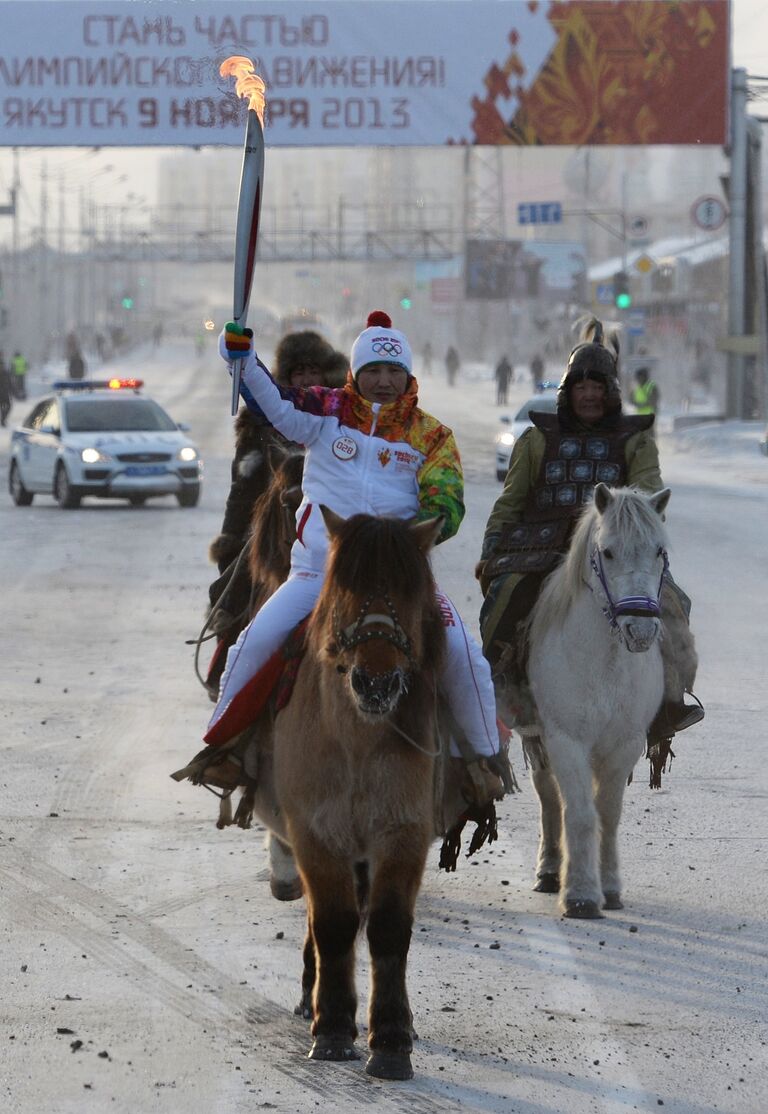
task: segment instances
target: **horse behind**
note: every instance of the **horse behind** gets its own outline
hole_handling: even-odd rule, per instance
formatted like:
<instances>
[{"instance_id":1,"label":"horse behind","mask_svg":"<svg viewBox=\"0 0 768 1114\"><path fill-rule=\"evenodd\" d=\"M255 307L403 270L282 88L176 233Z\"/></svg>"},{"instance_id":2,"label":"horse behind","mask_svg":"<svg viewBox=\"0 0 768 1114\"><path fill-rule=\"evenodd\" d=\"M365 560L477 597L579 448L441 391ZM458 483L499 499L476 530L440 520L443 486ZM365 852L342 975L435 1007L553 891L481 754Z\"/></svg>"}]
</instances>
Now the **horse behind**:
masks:
<instances>
[{"instance_id":1,"label":"horse behind","mask_svg":"<svg viewBox=\"0 0 768 1114\"><path fill-rule=\"evenodd\" d=\"M531 750L534 784L540 800L540 832L536 890L561 893L561 911L568 917L601 918L600 908L622 909L617 837L625 786L644 749L647 731L663 697L659 596L666 567L667 539L662 517L670 495L668 488L650 497L632 489L613 490L598 483L592 505L582 514L563 563L548 577L532 613L529 634L529 677L542 731L543 754Z\"/></svg>"},{"instance_id":2,"label":"horse behind","mask_svg":"<svg viewBox=\"0 0 768 1114\"><path fill-rule=\"evenodd\" d=\"M359 928L366 926L371 965L367 1073L384 1079L411 1078L412 1023L406 986L406 968L415 904L430 844L435 836L434 769L437 756L435 674L443 652L444 634L427 554L440 529L440 519L417 524L357 515L345 521L323 507L330 543L324 588L309 621L307 647L289 704L275 717L271 747L260 764L254 806L261 819L292 849L304 889L308 915L304 959L303 996L298 1011L312 1017L313 1060L356 1059L354 948Z\"/></svg>"}]
</instances>

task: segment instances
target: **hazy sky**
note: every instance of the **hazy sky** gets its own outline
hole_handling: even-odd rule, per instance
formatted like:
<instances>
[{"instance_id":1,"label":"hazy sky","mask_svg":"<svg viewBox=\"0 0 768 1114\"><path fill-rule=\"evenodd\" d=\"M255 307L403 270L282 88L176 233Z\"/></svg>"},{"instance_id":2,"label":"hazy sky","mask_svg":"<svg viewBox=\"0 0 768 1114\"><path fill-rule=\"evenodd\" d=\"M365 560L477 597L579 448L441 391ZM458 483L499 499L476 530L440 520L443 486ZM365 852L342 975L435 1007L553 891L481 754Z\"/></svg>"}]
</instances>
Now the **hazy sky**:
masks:
<instances>
[{"instance_id":1,"label":"hazy sky","mask_svg":"<svg viewBox=\"0 0 768 1114\"><path fill-rule=\"evenodd\" d=\"M147 194L153 201L156 190L156 169L158 160L168 149L135 149L105 148L97 152L79 148L47 149L24 149L22 156L22 183L25 194L22 202L28 213L37 208L40 189L41 168L45 161L49 175L57 177L63 172L69 188L76 189L79 184L99 174L99 193L104 203L122 203L130 193L130 203ZM732 0L732 65L746 68L752 74L768 77L768 0ZM0 147L0 204L6 201L8 189L12 180L12 158L10 149ZM768 116L768 83L765 102L754 102L751 110L758 114Z\"/></svg>"}]
</instances>

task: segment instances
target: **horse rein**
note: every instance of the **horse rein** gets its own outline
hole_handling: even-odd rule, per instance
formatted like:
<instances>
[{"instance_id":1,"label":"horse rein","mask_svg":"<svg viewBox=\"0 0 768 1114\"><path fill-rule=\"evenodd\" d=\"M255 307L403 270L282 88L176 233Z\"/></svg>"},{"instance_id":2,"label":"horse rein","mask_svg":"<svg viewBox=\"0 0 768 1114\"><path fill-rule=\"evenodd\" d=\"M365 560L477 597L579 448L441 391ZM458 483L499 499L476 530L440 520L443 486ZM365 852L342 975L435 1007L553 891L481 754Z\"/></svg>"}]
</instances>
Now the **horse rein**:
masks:
<instances>
[{"instance_id":1,"label":"horse rein","mask_svg":"<svg viewBox=\"0 0 768 1114\"><path fill-rule=\"evenodd\" d=\"M362 644L373 641L386 641L393 645L405 655L412 669L414 665L412 654L411 640L401 626L396 610L388 594L383 590L375 590L366 597L361 606L357 619L344 628L340 627L335 610L333 618L333 635L340 651L348 651ZM388 614L369 612L374 599L382 599L387 607ZM388 629L366 630L363 628L374 625ZM339 672L346 672L346 667L338 666Z\"/></svg>"},{"instance_id":2,"label":"horse rein","mask_svg":"<svg viewBox=\"0 0 768 1114\"><path fill-rule=\"evenodd\" d=\"M601 550L596 546L590 557L590 565L598 580L605 596L606 604L602 610L614 631L619 631L618 618L624 616L659 618L661 614L660 597L665 577L670 569L667 551L662 549L660 555L663 561L663 565L656 597L641 595L634 595L622 597L616 600L612 596L605 572ZM592 592L591 584L586 583Z\"/></svg>"}]
</instances>

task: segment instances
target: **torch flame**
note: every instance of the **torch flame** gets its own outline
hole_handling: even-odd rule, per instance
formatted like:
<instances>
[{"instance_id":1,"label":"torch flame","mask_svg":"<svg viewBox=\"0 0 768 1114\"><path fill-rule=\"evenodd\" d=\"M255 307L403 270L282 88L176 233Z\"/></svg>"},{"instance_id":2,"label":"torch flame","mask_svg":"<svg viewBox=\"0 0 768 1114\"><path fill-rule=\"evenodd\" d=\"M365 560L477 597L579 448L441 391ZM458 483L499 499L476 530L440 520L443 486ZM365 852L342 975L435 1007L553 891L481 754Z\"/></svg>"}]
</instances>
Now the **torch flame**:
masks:
<instances>
[{"instance_id":1,"label":"torch flame","mask_svg":"<svg viewBox=\"0 0 768 1114\"><path fill-rule=\"evenodd\" d=\"M249 108L256 112L262 125L264 124L265 98L265 82L255 73L253 63L249 58L242 56L231 56L223 61L220 66L220 73L222 77L234 76L236 80L235 90L238 96L248 100Z\"/></svg>"}]
</instances>

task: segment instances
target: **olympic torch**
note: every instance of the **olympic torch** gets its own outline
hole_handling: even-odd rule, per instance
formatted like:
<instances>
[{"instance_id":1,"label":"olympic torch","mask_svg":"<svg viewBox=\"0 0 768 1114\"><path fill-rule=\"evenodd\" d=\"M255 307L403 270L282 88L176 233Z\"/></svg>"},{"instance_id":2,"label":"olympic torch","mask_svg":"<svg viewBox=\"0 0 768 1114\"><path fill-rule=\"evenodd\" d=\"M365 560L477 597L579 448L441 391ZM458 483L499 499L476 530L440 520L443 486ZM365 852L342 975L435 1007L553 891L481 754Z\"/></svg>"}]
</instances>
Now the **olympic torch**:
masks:
<instances>
[{"instance_id":1,"label":"olympic torch","mask_svg":"<svg viewBox=\"0 0 768 1114\"><path fill-rule=\"evenodd\" d=\"M249 305L257 243L264 171L264 145L263 120L265 105L265 83L255 72L251 60L241 56L231 56L220 65L221 77L232 76L236 78L236 94L249 101L238 201L235 241L233 310L233 322L244 329ZM241 361L235 358L232 362L233 371L232 380L231 412L235 416L239 405Z\"/></svg>"}]
</instances>

